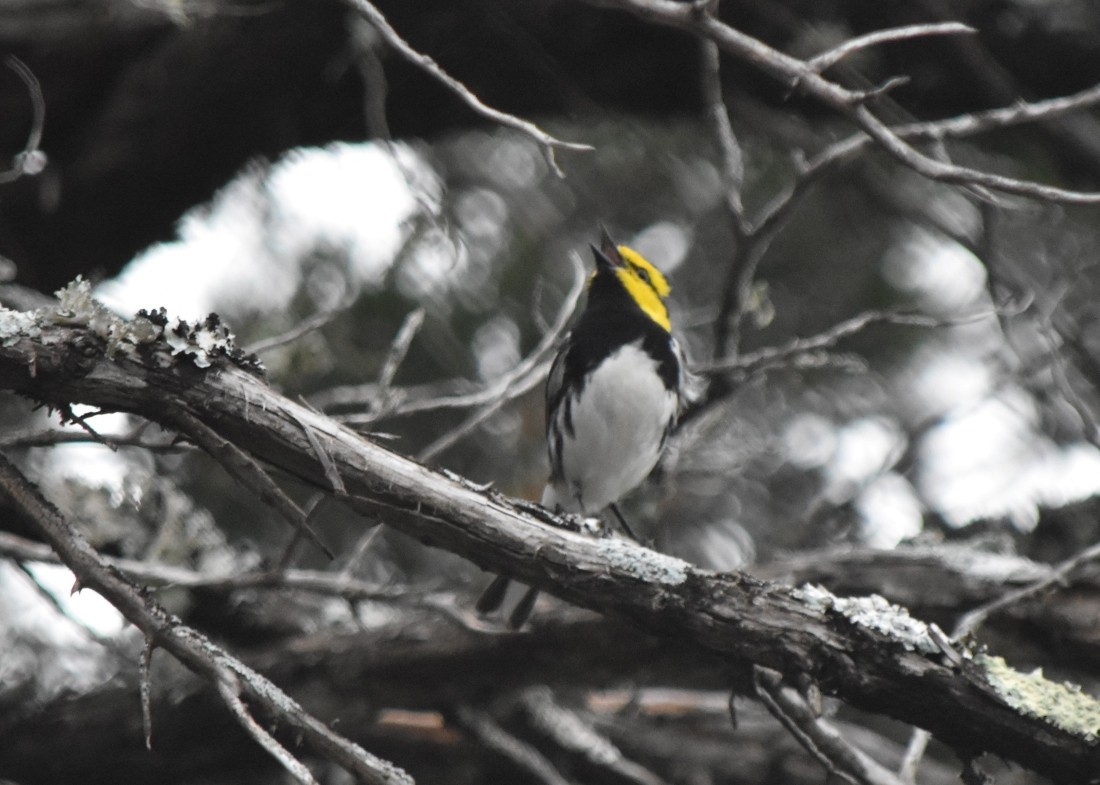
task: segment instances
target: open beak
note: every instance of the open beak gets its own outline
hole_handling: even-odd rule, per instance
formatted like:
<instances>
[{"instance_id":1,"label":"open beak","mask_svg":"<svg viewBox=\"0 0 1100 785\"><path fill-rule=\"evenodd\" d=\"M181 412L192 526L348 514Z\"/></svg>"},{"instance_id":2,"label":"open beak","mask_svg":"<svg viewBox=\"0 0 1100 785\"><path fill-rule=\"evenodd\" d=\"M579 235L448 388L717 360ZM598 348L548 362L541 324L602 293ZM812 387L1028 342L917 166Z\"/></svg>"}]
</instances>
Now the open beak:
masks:
<instances>
[{"instance_id":1,"label":"open beak","mask_svg":"<svg viewBox=\"0 0 1100 785\"><path fill-rule=\"evenodd\" d=\"M612 269L616 267L623 267L625 264L621 256L615 243L612 239L606 228L601 225L600 248L590 244L594 254L596 264L598 269Z\"/></svg>"}]
</instances>

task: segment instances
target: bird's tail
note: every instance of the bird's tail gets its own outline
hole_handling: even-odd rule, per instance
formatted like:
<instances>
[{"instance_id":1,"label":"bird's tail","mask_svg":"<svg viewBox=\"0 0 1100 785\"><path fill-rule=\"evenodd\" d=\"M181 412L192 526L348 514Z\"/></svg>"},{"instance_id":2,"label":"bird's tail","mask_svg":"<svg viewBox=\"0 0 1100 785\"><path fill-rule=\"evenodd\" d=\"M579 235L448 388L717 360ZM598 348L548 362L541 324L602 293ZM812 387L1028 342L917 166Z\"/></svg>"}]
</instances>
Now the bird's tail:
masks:
<instances>
[{"instance_id":1,"label":"bird's tail","mask_svg":"<svg viewBox=\"0 0 1100 785\"><path fill-rule=\"evenodd\" d=\"M481 595L475 606L477 612L483 615L495 612L502 606L511 583L511 578L499 574ZM508 616L508 625L513 629L519 629L531 614L539 593L536 588L529 587ZM553 483L547 483L542 494L541 505L549 509L558 510L567 506L558 489Z\"/></svg>"}]
</instances>

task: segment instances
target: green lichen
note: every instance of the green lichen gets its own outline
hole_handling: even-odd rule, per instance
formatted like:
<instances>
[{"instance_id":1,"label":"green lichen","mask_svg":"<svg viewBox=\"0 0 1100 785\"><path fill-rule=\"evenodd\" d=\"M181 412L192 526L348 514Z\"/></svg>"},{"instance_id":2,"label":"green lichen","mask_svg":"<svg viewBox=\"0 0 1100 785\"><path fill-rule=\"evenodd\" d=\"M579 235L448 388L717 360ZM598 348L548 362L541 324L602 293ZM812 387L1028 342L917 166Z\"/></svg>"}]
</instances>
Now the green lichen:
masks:
<instances>
[{"instance_id":1,"label":"green lichen","mask_svg":"<svg viewBox=\"0 0 1100 785\"><path fill-rule=\"evenodd\" d=\"M1016 670L1001 658L982 654L975 657L974 661L982 668L989 683L1007 704L1026 715L1041 719L1090 743L1097 743L1100 739L1100 701L1084 692L1078 685L1050 681L1043 676L1041 668L1026 674Z\"/></svg>"}]
</instances>

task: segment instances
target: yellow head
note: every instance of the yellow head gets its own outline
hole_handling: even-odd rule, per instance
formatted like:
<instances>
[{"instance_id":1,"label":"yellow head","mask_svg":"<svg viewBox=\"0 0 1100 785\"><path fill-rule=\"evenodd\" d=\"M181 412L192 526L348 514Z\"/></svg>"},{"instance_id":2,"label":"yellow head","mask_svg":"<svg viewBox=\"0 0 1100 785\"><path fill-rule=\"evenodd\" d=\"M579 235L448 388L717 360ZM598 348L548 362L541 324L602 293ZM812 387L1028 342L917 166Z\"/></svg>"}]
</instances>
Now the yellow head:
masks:
<instances>
[{"instance_id":1,"label":"yellow head","mask_svg":"<svg viewBox=\"0 0 1100 785\"><path fill-rule=\"evenodd\" d=\"M665 301L671 290L666 278L656 267L634 250L624 245L619 245L616 249L624 263L621 267L617 267L615 273L629 294L647 315L667 331L671 329L669 314Z\"/></svg>"},{"instance_id":2,"label":"yellow head","mask_svg":"<svg viewBox=\"0 0 1100 785\"><path fill-rule=\"evenodd\" d=\"M671 288L665 276L651 263L636 251L624 245L615 245L605 230L602 235L600 249L592 248L596 253L597 267L612 271L627 293L648 317L667 331L671 330L669 314L665 301L670 292Z\"/></svg>"}]
</instances>

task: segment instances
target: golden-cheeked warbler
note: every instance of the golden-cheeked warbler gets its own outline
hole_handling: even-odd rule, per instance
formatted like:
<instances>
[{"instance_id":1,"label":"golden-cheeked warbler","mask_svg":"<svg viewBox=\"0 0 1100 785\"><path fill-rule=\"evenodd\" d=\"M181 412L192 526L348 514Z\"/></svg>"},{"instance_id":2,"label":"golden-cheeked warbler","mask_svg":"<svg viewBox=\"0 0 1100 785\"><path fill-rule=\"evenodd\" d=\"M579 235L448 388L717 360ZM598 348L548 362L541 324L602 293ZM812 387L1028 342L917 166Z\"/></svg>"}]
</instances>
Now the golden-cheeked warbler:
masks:
<instances>
[{"instance_id":1,"label":"golden-cheeked warbler","mask_svg":"<svg viewBox=\"0 0 1100 785\"><path fill-rule=\"evenodd\" d=\"M560 512L594 516L610 506L629 535L633 536L614 503L641 483L656 466L679 413L685 390L685 366L680 346L672 334L666 299L671 291L665 276L652 264L628 246L616 245L604 230L599 248L593 246L596 268L589 281L586 307L554 360L546 386L546 435L551 473L541 501L544 507ZM486 591L476 606L482 614L496 609L503 601L509 580L501 575ZM534 605L538 593L531 588L511 613L510 625L520 627Z\"/></svg>"}]
</instances>

